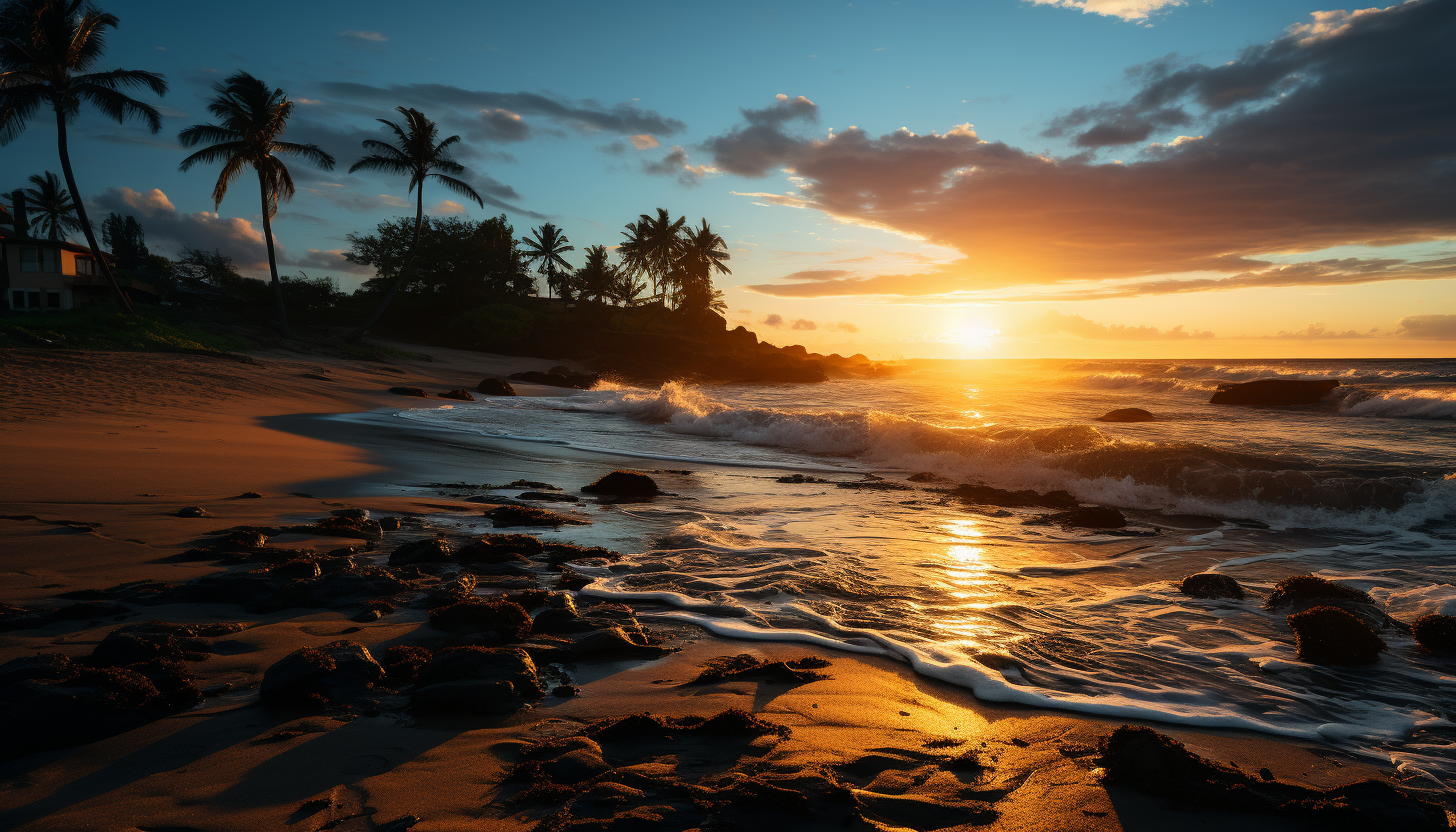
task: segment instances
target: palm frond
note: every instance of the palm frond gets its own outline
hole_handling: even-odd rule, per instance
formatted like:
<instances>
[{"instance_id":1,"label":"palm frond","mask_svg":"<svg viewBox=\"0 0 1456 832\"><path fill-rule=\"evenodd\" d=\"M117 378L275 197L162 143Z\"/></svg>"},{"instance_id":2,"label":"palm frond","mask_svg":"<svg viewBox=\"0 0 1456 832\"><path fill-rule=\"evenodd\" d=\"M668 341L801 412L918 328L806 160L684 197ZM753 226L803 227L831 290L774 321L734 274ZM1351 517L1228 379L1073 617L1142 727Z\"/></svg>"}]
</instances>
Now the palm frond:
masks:
<instances>
[{"instance_id":1,"label":"palm frond","mask_svg":"<svg viewBox=\"0 0 1456 832\"><path fill-rule=\"evenodd\" d=\"M310 161L325 170L332 170L336 161L332 156L314 144L301 144L283 141L274 141L273 150L284 154L301 157Z\"/></svg>"},{"instance_id":2,"label":"palm frond","mask_svg":"<svg viewBox=\"0 0 1456 832\"><path fill-rule=\"evenodd\" d=\"M137 100L115 89L98 84L88 83L79 83L74 85L73 89L75 97L88 101L110 119L122 123L133 118L144 122L153 134L161 130L161 116L159 111L151 105Z\"/></svg>"},{"instance_id":3,"label":"palm frond","mask_svg":"<svg viewBox=\"0 0 1456 832\"><path fill-rule=\"evenodd\" d=\"M179 170L185 172L197 164L208 164L221 161L228 161L233 159L244 160L244 154L248 147L247 143L239 141L210 145L186 157L179 165Z\"/></svg>"},{"instance_id":4,"label":"palm frond","mask_svg":"<svg viewBox=\"0 0 1456 832\"><path fill-rule=\"evenodd\" d=\"M482 198L467 182L443 174L431 173L430 178L440 181L445 187L458 194L473 200L483 209L484 203Z\"/></svg>"},{"instance_id":5,"label":"palm frond","mask_svg":"<svg viewBox=\"0 0 1456 832\"><path fill-rule=\"evenodd\" d=\"M360 158L348 169L348 173L354 173L361 170L366 171L400 174L407 174L411 172L409 164L401 159L377 155L371 155Z\"/></svg>"},{"instance_id":6,"label":"palm frond","mask_svg":"<svg viewBox=\"0 0 1456 832\"><path fill-rule=\"evenodd\" d=\"M178 141L185 147L191 147L205 142L218 143L240 142L241 137L238 132L225 127L209 124L197 124L185 129L178 134Z\"/></svg>"}]
</instances>

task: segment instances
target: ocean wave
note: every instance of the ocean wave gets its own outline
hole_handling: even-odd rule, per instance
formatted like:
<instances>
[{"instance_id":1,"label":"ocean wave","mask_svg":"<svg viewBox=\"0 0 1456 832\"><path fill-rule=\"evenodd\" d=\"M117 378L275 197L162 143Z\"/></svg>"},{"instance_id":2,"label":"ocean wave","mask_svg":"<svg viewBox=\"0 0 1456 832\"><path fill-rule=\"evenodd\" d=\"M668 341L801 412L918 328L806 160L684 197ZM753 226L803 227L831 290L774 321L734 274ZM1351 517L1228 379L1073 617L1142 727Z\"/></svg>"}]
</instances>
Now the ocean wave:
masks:
<instances>
[{"instance_id":1,"label":"ocean wave","mask_svg":"<svg viewBox=\"0 0 1456 832\"><path fill-rule=\"evenodd\" d=\"M1211 513L1259 519L1284 525L1328 521L1301 509L1319 509L1346 514L1344 522L1365 522L1378 515L1395 524L1417 524L1448 513L1455 485L1402 476L1362 476L1291 455L1278 458L1224 450L1192 442L1140 442L1118 439L1091 425L1027 428L996 426L947 426L880 411L822 411L730 406L692 385L672 381L653 391L609 391L579 408L625 415L664 426L674 432L821 455L842 455L888 470L930 471L960 480L979 480L1002 487L1069 490L1079 498L1127 507Z\"/></svg>"},{"instance_id":2,"label":"ocean wave","mask_svg":"<svg viewBox=\"0 0 1456 832\"><path fill-rule=\"evenodd\" d=\"M1374 391L1352 388L1340 399L1339 411L1342 415L1351 416L1440 420L1456 419L1456 389L1403 389Z\"/></svg>"},{"instance_id":3,"label":"ocean wave","mask_svg":"<svg viewBox=\"0 0 1456 832\"><path fill-rule=\"evenodd\" d=\"M1120 362L1114 365L1093 362L1074 365L1066 368L1073 371L1062 383L1093 389L1145 389L1157 392L1174 391L1213 391L1220 385L1266 379L1336 379L1346 385L1361 384L1395 385L1442 384L1456 382L1456 375L1423 369L1337 365L1317 366L1264 363L1257 364L1135 363Z\"/></svg>"}]
</instances>

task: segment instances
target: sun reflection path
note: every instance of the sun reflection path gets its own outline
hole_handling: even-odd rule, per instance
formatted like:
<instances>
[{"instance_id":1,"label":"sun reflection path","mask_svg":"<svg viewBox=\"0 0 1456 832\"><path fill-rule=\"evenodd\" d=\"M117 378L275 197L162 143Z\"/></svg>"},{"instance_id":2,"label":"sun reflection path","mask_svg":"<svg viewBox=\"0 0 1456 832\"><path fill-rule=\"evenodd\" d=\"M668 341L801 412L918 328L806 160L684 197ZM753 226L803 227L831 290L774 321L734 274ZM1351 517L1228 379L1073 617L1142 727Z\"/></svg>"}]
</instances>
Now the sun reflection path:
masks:
<instances>
[{"instance_id":1,"label":"sun reflection path","mask_svg":"<svg viewBox=\"0 0 1456 832\"><path fill-rule=\"evenodd\" d=\"M945 589L950 597L958 602L937 625L959 644L980 648L995 631L978 612L993 606L995 594L985 547L975 544L984 535L976 519L951 519L941 527L948 538L946 552L946 580Z\"/></svg>"}]
</instances>

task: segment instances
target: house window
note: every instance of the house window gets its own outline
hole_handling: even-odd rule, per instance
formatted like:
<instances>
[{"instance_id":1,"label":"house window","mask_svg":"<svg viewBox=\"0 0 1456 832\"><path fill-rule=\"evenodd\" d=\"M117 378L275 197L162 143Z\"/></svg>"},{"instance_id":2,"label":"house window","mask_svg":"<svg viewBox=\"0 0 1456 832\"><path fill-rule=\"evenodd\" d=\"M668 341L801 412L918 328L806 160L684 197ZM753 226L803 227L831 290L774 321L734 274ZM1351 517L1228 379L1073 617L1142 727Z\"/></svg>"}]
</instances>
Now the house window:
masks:
<instances>
[{"instance_id":1,"label":"house window","mask_svg":"<svg viewBox=\"0 0 1456 832\"><path fill-rule=\"evenodd\" d=\"M62 310L64 301L62 292L36 289L13 289L10 293L10 303L12 310L24 311Z\"/></svg>"},{"instance_id":2,"label":"house window","mask_svg":"<svg viewBox=\"0 0 1456 832\"><path fill-rule=\"evenodd\" d=\"M20 247L21 272L36 272L59 273L59 253L58 249L27 247Z\"/></svg>"},{"instance_id":3,"label":"house window","mask_svg":"<svg viewBox=\"0 0 1456 832\"><path fill-rule=\"evenodd\" d=\"M75 261L75 269L77 275L92 275L96 274L95 263L93 259L88 257L77 257Z\"/></svg>"},{"instance_id":4,"label":"house window","mask_svg":"<svg viewBox=\"0 0 1456 832\"><path fill-rule=\"evenodd\" d=\"M46 294L46 309L51 310L60 310L62 307L62 294L58 291L48 291Z\"/></svg>"},{"instance_id":5,"label":"house window","mask_svg":"<svg viewBox=\"0 0 1456 832\"><path fill-rule=\"evenodd\" d=\"M26 309L26 292L23 290L12 290L11 295L11 308L15 310L22 310Z\"/></svg>"}]
</instances>

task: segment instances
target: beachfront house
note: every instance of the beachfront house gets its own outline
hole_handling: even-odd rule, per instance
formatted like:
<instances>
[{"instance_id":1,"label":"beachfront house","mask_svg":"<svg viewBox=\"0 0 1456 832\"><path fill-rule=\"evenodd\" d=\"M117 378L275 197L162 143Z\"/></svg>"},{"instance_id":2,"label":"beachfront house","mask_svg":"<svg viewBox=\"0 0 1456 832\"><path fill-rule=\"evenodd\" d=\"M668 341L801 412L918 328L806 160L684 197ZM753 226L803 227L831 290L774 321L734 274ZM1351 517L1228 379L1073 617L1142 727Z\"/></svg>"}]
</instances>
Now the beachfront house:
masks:
<instances>
[{"instance_id":1,"label":"beachfront house","mask_svg":"<svg viewBox=\"0 0 1456 832\"><path fill-rule=\"evenodd\" d=\"M34 312L57 311L91 305L112 303L114 295L106 279L101 273L89 248L72 242L33 237L29 235L28 213L24 194L18 191L13 196L13 211L0 214L0 287L4 293L4 308L14 312ZM155 299L157 289L149 284L118 276L118 280L133 300Z\"/></svg>"}]
</instances>

